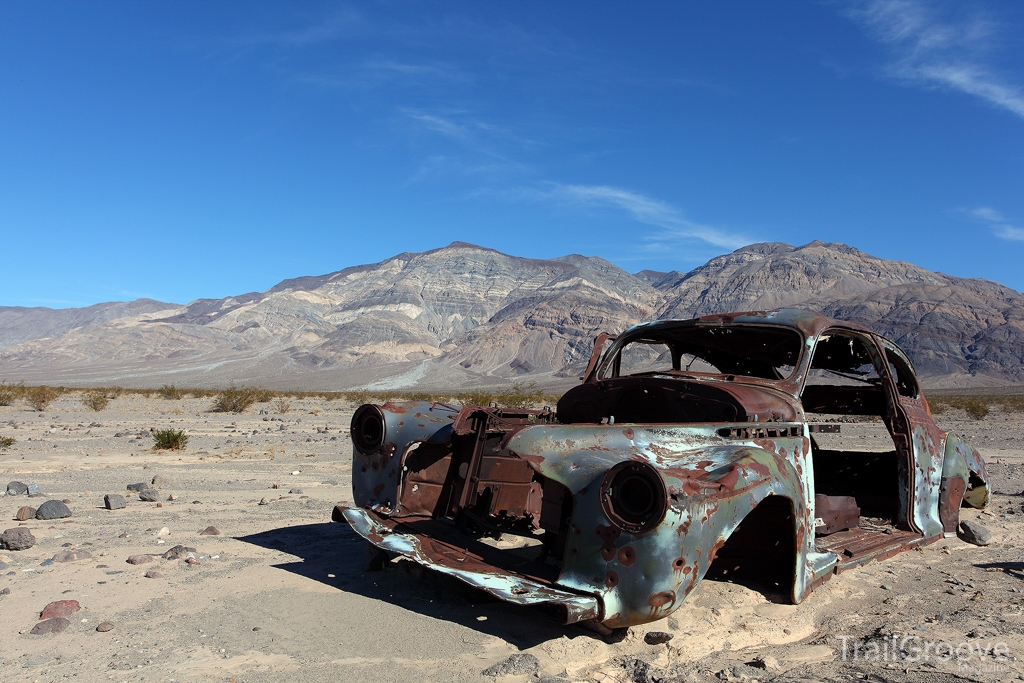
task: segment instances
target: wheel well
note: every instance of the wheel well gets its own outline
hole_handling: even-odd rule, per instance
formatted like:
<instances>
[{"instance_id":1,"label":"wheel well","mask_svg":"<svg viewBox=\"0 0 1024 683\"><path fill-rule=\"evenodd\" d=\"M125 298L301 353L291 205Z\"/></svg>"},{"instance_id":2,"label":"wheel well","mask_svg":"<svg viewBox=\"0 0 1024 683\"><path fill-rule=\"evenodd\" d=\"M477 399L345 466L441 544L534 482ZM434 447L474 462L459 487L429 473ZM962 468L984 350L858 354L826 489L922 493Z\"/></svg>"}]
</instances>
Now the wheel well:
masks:
<instances>
[{"instance_id":1,"label":"wheel well","mask_svg":"<svg viewBox=\"0 0 1024 683\"><path fill-rule=\"evenodd\" d=\"M706 575L708 579L740 583L758 591L770 598L784 597L786 601L790 601L796 574L796 540L793 504L788 497L771 495L762 500L754 509L750 511L716 553Z\"/></svg>"}]
</instances>

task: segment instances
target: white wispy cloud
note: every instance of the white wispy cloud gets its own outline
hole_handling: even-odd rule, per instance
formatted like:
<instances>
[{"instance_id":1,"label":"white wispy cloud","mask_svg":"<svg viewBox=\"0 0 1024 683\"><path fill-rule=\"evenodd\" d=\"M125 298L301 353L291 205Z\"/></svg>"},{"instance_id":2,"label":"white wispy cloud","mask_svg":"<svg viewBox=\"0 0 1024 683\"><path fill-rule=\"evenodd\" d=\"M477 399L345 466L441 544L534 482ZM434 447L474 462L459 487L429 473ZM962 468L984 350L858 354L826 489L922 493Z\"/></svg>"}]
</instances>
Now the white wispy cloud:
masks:
<instances>
[{"instance_id":1,"label":"white wispy cloud","mask_svg":"<svg viewBox=\"0 0 1024 683\"><path fill-rule=\"evenodd\" d=\"M1019 228L1009 223L1002 213L990 207L979 207L969 211L970 215L989 224L995 236L1005 240L1016 241L1024 241L1024 229Z\"/></svg>"},{"instance_id":2,"label":"white wispy cloud","mask_svg":"<svg viewBox=\"0 0 1024 683\"><path fill-rule=\"evenodd\" d=\"M624 189L610 186L549 183L542 188L519 189L516 194L529 198L554 201L565 204L591 208L610 208L626 212L637 221L660 229L644 236L641 248L649 251L670 250L680 243L696 239L721 248L736 249L752 242L749 238L711 226L688 220L678 208L666 202Z\"/></svg>"},{"instance_id":3,"label":"white wispy cloud","mask_svg":"<svg viewBox=\"0 0 1024 683\"><path fill-rule=\"evenodd\" d=\"M986 54L993 49L1000 31L998 24L978 14L955 20L943 20L940 15L945 11L959 11L963 8L956 3L931 3L920 0L870 0L849 7L847 14L860 23L874 36L892 49L895 60L888 68L889 74L897 79L929 87L948 88L978 97L1024 118L1024 91L986 63Z\"/></svg>"}]
</instances>

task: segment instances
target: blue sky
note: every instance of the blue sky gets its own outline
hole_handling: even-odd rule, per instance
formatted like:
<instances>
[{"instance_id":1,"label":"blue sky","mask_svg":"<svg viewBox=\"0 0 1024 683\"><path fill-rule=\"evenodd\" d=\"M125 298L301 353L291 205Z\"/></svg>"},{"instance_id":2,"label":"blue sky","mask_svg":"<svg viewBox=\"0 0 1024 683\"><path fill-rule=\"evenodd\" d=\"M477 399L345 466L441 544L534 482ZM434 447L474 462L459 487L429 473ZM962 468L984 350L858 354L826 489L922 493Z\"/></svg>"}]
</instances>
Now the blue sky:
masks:
<instances>
[{"instance_id":1,"label":"blue sky","mask_svg":"<svg viewBox=\"0 0 1024 683\"><path fill-rule=\"evenodd\" d=\"M662 2L90 3L3 2L0 14L0 305L65 307L144 297L179 302L266 289L284 278L322 273L463 240L522 256L598 255L626 269L686 270L752 241L841 241L870 253L958 276L990 278L1024 291L1024 3L877 2Z\"/></svg>"}]
</instances>

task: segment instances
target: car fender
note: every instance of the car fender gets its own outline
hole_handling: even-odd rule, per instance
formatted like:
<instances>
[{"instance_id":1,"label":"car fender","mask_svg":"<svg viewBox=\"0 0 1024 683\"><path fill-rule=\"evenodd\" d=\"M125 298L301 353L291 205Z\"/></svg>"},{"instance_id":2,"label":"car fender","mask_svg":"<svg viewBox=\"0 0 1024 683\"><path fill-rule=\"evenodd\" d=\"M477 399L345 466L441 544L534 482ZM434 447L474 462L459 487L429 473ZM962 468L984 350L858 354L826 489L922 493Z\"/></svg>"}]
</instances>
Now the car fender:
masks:
<instances>
[{"instance_id":1,"label":"car fender","mask_svg":"<svg viewBox=\"0 0 1024 683\"><path fill-rule=\"evenodd\" d=\"M948 537L955 535L959 524L959 509L963 503L978 508L988 507L990 500L990 493L988 485L988 476L984 462L979 453L951 431L945 438L943 468L939 490L938 511L944 534Z\"/></svg>"},{"instance_id":2,"label":"car fender","mask_svg":"<svg viewBox=\"0 0 1024 683\"><path fill-rule=\"evenodd\" d=\"M384 419L384 432L383 447L371 453L364 453L353 443L353 496L355 506L389 510L396 504L401 478L402 463L409 449L418 443L445 443L451 440L453 421L458 414L458 409L445 405L421 401L391 402L377 407Z\"/></svg>"},{"instance_id":3,"label":"car fender","mask_svg":"<svg viewBox=\"0 0 1024 683\"><path fill-rule=\"evenodd\" d=\"M792 597L798 603L808 592L815 573L806 563L813 549L813 496L806 477L813 478L808 451L809 440L795 427L782 429L788 436L773 438L723 438L719 434L763 433L764 424L723 426L641 427L636 425L578 426L524 430L514 437L508 446L533 465L538 472L563 484L573 493L575 502L559 585L600 596L603 607L602 623L613 628L658 620L676 610L707 572L717 552L744 519L764 499L775 494L790 499L797 557ZM654 466L663 478L668 494L668 508L662 522L649 532L633 535L616 527L603 511L600 496L602 478L612 466L625 460L641 460Z\"/></svg>"}]
</instances>

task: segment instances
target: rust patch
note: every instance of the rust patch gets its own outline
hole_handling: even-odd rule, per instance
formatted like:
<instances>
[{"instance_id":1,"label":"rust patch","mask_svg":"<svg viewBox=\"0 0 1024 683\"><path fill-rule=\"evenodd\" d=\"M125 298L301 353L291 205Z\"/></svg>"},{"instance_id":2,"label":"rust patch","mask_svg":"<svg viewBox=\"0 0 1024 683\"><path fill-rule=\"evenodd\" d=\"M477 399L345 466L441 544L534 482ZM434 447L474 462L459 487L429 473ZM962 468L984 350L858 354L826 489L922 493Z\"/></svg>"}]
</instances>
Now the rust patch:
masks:
<instances>
[{"instance_id":1,"label":"rust patch","mask_svg":"<svg viewBox=\"0 0 1024 683\"><path fill-rule=\"evenodd\" d=\"M658 608L674 603L676 599L676 595L674 591L669 590L651 594L648 599L648 604L653 607Z\"/></svg>"},{"instance_id":2,"label":"rust patch","mask_svg":"<svg viewBox=\"0 0 1024 683\"><path fill-rule=\"evenodd\" d=\"M609 588L613 588L617 586L619 582L619 578L617 572L613 570L609 570L606 574L605 581L605 585Z\"/></svg>"},{"instance_id":3,"label":"rust patch","mask_svg":"<svg viewBox=\"0 0 1024 683\"><path fill-rule=\"evenodd\" d=\"M686 565L685 561L682 557L678 557L673 561L672 565L674 571L685 571Z\"/></svg>"},{"instance_id":4,"label":"rust patch","mask_svg":"<svg viewBox=\"0 0 1024 683\"><path fill-rule=\"evenodd\" d=\"M633 428L627 428L623 430L623 435L628 439L632 441L634 438L634 433L632 429Z\"/></svg>"},{"instance_id":5,"label":"rust patch","mask_svg":"<svg viewBox=\"0 0 1024 683\"><path fill-rule=\"evenodd\" d=\"M625 546L619 549L617 557L620 564L627 567L631 565L635 562L636 558L635 552L631 546Z\"/></svg>"}]
</instances>

